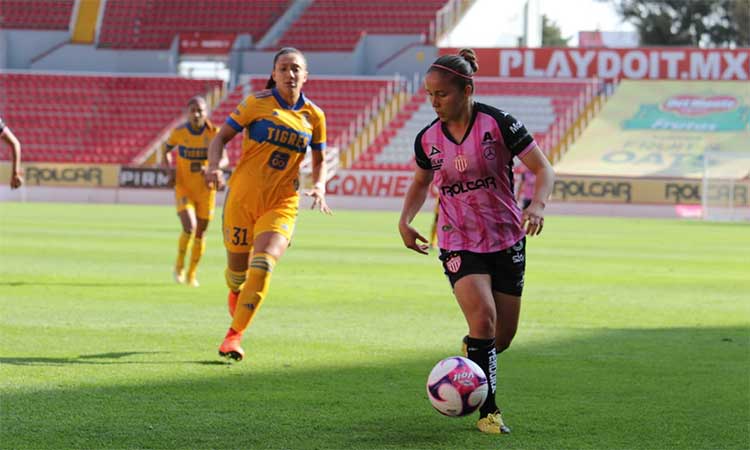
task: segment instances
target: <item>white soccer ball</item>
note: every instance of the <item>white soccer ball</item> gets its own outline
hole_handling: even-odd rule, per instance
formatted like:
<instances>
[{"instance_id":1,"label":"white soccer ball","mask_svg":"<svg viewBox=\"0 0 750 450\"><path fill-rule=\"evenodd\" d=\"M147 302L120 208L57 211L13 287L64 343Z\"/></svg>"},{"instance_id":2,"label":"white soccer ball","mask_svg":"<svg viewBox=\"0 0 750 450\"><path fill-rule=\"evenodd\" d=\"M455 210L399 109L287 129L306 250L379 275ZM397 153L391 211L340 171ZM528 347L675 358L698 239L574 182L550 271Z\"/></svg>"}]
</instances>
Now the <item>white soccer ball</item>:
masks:
<instances>
[{"instance_id":1,"label":"white soccer ball","mask_svg":"<svg viewBox=\"0 0 750 450\"><path fill-rule=\"evenodd\" d=\"M487 397L488 391L487 379L483 370L475 363L467 358L455 356L440 360L434 367L430 373L426 384L428 397L433 407L443 415L454 417L464 416L473 413L483 404Z\"/></svg>"}]
</instances>

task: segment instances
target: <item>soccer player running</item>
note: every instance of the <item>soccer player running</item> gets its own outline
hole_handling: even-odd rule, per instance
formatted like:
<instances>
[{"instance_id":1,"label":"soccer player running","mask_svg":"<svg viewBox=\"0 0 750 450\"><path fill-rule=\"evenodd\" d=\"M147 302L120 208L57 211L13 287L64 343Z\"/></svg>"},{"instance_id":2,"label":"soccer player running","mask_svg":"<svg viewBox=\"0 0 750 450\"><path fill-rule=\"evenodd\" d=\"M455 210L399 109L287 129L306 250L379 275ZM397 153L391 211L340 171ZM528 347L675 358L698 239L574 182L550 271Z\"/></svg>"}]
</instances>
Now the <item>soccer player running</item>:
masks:
<instances>
[{"instance_id":1,"label":"soccer player running","mask_svg":"<svg viewBox=\"0 0 750 450\"><path fill-rule=\"evenodd\" d=\"M293 233L299 205L299 167L309 146L312 150L312 174L313 188L305 193L322 213L332 214L325 200L326 168L324 154L326 143L326 124L324 112L303 95L302 88L308 76L306 59L298 49L283 48L274 56L272 73L265 90L253 94L244 99L230 115L209 147L209 166L205 182L214 186L224 184L223 176L217 165L222 148L239 132L243 132L242 155L229 181L229 187L223 211L223 231L228 263L225 276L229 291L228 302L232 323L219 350L219 355L239 361L245 356L240 344L242 337L268 293L274 266L287 249Z\"/></svg>"},{"instance_id":2,"label":"soccer player running","mask_svg":"<svg viewBox=\"0 0 750 450\"><path fill-rule=\"evenodd\" d=\"M398 229L406 247L427 255L426 239L410 224L424 203L430 184L434 181L438 188L440 205L438 233L441 260L455 296L468 324L469 334L463 338L467 356L486 371L490 388L487 399L480 409L479 430L486 433L509 433L496 402L497 355L509 347L517 329L525 269L525 235L538 235L543 229L545 201L551 192L554 174L546 158L522 123L506 112L473 100L474 88L473 75L479 67L472 49L462 49L458 55L442 55L428 69L424 82L426 91L438 117L418 134L415 141L416 167L414 179L406 195ZM513 193L512 158L517 155L538 177L533 201L523 213L517 206Z\"/></svg>"},{"instance_id":3,"label":"soccer player running","mask_svg":"<svg viewBox=\"0 0 750 450\"><path fill-rule=\"evenodd\" d=\"M13 133L10 128L6 126L1 117L0 118L0 136L11 148L12 162L10 184L11 189L18 189L23 183L23 179L21 173L20 163L21 159L21 143Z\"/></svg>"},{"instance_id":4,"label":"soccer player running","mask_svg":"<svg viewBox=\"0 0 750 450\"><path fill-rule=\"evenodd\" d=\"M163 164L168 167L174 164L175 170L173 174L177 212L182 228L178 243L178 252L173 274L176 283L185 283L193 287L198 287L197 270L198 264L205 251L205 241L203 237L208 225L214 214L216 189L207 187L205 183L205 175L208 164L208 145L218 132L218 128L207 119L207 103L203 97L197 96L190 99L187 106L187 121L173 130L167 139ZM185 256L192 245L192 250L188 269L186 274L184 267ZM226 166L228 161L222 151L221 167ZM176 156L172 157L172 151L176 149Z\"/></svg>"}]
</instances>

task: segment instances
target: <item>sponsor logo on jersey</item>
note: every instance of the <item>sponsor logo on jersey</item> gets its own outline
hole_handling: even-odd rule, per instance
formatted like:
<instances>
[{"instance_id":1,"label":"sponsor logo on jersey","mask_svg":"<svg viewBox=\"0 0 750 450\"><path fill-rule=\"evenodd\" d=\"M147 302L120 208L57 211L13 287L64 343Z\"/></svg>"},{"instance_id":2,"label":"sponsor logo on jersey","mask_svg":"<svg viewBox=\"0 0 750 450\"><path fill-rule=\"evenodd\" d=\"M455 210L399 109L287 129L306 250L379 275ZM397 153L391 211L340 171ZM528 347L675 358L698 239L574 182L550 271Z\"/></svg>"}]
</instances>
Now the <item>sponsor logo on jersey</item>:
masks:
<instances>
[{"instance_id":1,"label":"sponsor logo on jersey","mask_svg":"<svg viewBox=\"0 0 750 450\"><path fill-rule=\"evenodd\" d=\"M271 155L268 162L268 166L272 168L277 170L281 170L285 169L287 165L290 158L290 154L279 151L274 151Z\"/></svg>"},{"instance_id":2,"label":"sponsor logo on jersey","mask_svg":"<svg viewBox=\"0 0 750 450\"><path fill-rule=\"evenodd\" d=\"M481 178L472 181L464 182L460 182L450 185L441 186L440 190L442 195L446 195L452 197L456 195L461 194L480 189L497 188L495 177L489 176L491 177Z\"/></svg>"},{"instance_id":3,"label":"sponsor logo on jersey","mask_svg":"<svg viewBox=\"0 0 750 450\"><path fill-rule=\"evenodd\" d=\"M455 254L448 259L446 260L445 265L448 271L452 273L457 273L459 270L461 266L461 257L459 254Z\"/></svg>"},{"instance_id":4,"label":"sponsor logo on jersey","mask_svg":"<svg viewBox=\"0 0 750 450\"><path fill-rule=\"evenodd\" d=\"M468 159L462 155L458 155L454 160L454 165L455 167L458 172L464 172L468 167Z\"/></svg>"},{"instance_id":5,"label":"sponsor logo on jersey","mask_svg":"<svg viewBox=\"0 0 750 450\"><path fill-rule=\"evenodd\" d=\"M431 148L430 154L427 156L431 156L430 157L441 153L441 152L437 147L433 145Z\"/></svg>"},{"instance_id":6,"label":"sponsor logo on jersey","mask_svg":"<svg viewBox=\"0 0 750 450\"><path fill-rule=\"evenodd\" d=\"M514 134L518 132L523 126L523 125L521 122L517 121L510 126L510 131Z\"/></svg>"},{"instance_id":7,"label":"sponsor logo on jersey","mask_svg":"<svg viewBox=\"0 0 750 450\"><path fill-rule=\"evenodd\" d=\"M188 147L180 145L178 148L179 156L186 159L191 160L198 160L202 161L207 159L207 147L198 147L196 148L192 147Z\"/></svg>"},{"instance_id":8,"label":"sponsor logo on jersey","mask_svg":"<svg viewBox=\"0 0 750 450\"><path fill-rule=\"evenodd\" d=\"M493 160L496 158L496 154L494 149L492 146L488 146L483 148L483 155L486 160Z\"/></svg>"}]
</instances>

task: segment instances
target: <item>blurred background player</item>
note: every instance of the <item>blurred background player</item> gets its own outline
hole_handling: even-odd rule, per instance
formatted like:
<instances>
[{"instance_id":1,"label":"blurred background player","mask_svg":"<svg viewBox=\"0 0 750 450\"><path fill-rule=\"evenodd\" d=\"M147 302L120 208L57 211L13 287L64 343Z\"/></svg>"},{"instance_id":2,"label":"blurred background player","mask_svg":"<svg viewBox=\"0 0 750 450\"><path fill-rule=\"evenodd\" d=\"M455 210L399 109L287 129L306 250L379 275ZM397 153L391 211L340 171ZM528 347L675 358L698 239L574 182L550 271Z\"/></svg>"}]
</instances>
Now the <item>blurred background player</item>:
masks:
<instances>
[{"instance_id":1,"label":"blurred background player","mask_svg":"<svg viewBox=\"0 0 750 450\"><path fill-rule=\"evenodd\" d=\"M240 345L241 339L268 292L273 268L288 246L293 233L299 205L299 167L309 146L312 150L312 172L313 188L305 194L313 198L313 208L318 207L323 213L332 213L325 200L326 168L324 154L326 143L326 124L324 112L302 94L302 88L307 78L307 64L302 52L293 48L282 48L274 57L272 74L265 89L247 97L227 119L209 148L209 166L205 181L210 185L223 185L223 176L217 165L222 148L238 133L243 132L242 154L230 180L223 215L223 231L228 263L225 275L230 291L228 301L232 323L219 350L220 356L238 360L243 358L244 352Z\"/></svg>"},{"instance_id":2,"label":"blurred background player","mask_svg":"<svg viewBox=\"0 0 750 450\"><path fill-rule=\"evenodd\" d=\"M166 143L163 163L169 166L174 165L173 178L177 211L182 227L178 245L178 253L174 269L174 280L179 283L185 283L193 287L198 287L197 267L201 257L205 251L205 242L203 238L209 222L214 216L216 189L208 188L205 182L205 175L207 164L208 145L218 132L218 128L207 119L207 103L203 97L197 96L190 99L187 106L187 121L173 130ZM184 268L185 255L192 246L192 250L187 274ZM220 167L225 167L228 161L222 151ZM172 151L177 148L176 156L172 157Z\"/></svg>"},{"instance_id":3,"label":"blurred background player","mask_svg":"<svg viewBox=\"0 0 750 450\"><path fill-rule=\"evenodd\" d=\"M475 53L465 48L457 55L440 56L427 70L425 88L438 117L417 135L415 142L416 169L414 179L406 195L398 228L406 247L427 255L426 239L410 224L424 203L430 184L434 181L439 190L438 238L443 266L468 325L469 333L464 339L467 356L486 371L490 388L487 399L480 409L479 430L486 433L509 433L495 400L497 377L497 355L509 347L517 329L525 267L525 234L536 235L542 231L545 202L551 192L554 174L546 158L524 126L508 113L473 101L474 86L473 75L478 69ZM516 156L539 177L532 202L523 212L518 208L513 193L512 159Z\"/></svg>"},{"instance_id":4,"label":"blurred background player","mask_svg":"<svg viewBox=\"0 0 750 450\"><path fill-rule=\"evenodd\" d=\"M11 189L18 189L23 183L22 173L20 168L21 154L21 146L20 142L12 132L10 128L5 125L1 117L0 118L0 136L11 148L12 162L10 184Z\"/></svg>"},{"instance_id":5,"label":"blurred background player","mask_svg":"<svg viewBox=\"0 0 750 450\"><path fill-rule=\"evenodd\" d=\"M520 165L519 181L516 193L516 197L522 210L525 210L531 203L533 199L536 181L536 177L534 173L523 165Z\"/></svg>"}]
</instances>

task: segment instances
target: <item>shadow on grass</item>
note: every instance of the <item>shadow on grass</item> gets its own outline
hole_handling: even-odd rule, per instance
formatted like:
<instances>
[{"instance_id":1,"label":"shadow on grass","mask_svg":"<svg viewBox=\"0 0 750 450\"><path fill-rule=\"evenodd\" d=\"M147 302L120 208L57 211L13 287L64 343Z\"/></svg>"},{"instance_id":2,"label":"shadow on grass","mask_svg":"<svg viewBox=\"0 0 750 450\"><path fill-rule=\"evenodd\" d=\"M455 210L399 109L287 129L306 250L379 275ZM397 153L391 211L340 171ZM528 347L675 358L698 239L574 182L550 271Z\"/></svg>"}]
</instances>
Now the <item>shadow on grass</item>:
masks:
<instances>
[{"instance_id":1,"label":"shadow on grass","mask_svg":"<svg viewBox=\"0 0 750 450\"><path fill-rule=\"evenodd\" d=\"M149 380L118 385L80 383L76 388L3 392L0 438L6 448L216 448L269 449L427 449L532 448L745 448L750 425L749 358L750 327L729 328L594 330L575 339L531 345L520 344L499 358L499 397L514 432L511 436L487 436L474 431L474 418L448 419L431 410L424 391L425 377L434 362L448 355L437 351L423 356L380 364L364 359L356 366L337 366L335 360L321 368L298 369L281 366L261 372L249 360L229 367L220 361L176 362L166 381L134 366L117 367L118 379ZM78 361L95 361L109 357L104 354L79 356ZM117 359L143 353L113 353ZM270 358L270 351L255 357Z\"/></svg>"},{"instance_id":2,"label":"shadow on grass","mask_svg":"<svg viewBox=\"0 0 750 450\"><path fill-rule=\"evenodd\" d=\"M126 282L115 283L109 282L58 282L54 281L48 282L26 281L12 281L8 282L0 282L0 286L16 287L29 286L51 286L74 287L93 287L97 288L110 287L166 287L171 287L173 284L166 284L162 282L156 283L152 283L134 282L130 283Z\"/></svg>"},{"instance_id":3,"label":"shadow on grass","mask_svg":"<svg viewBox=\"0 0 750 450\"><path fill-rule=\"evenodd\" d=\"M80 355L76 357L54 357L0 357L0 364L23 365L60 365L83 364L101 365L120 364L143 364L143 361L135 361L131 362L121 361L103 361L113 359L117 360L131 356L138 355L162 354L167 352L149 351L151 352L114 352L98 354L84 355Z\"/></svg>"}]
</instances>

